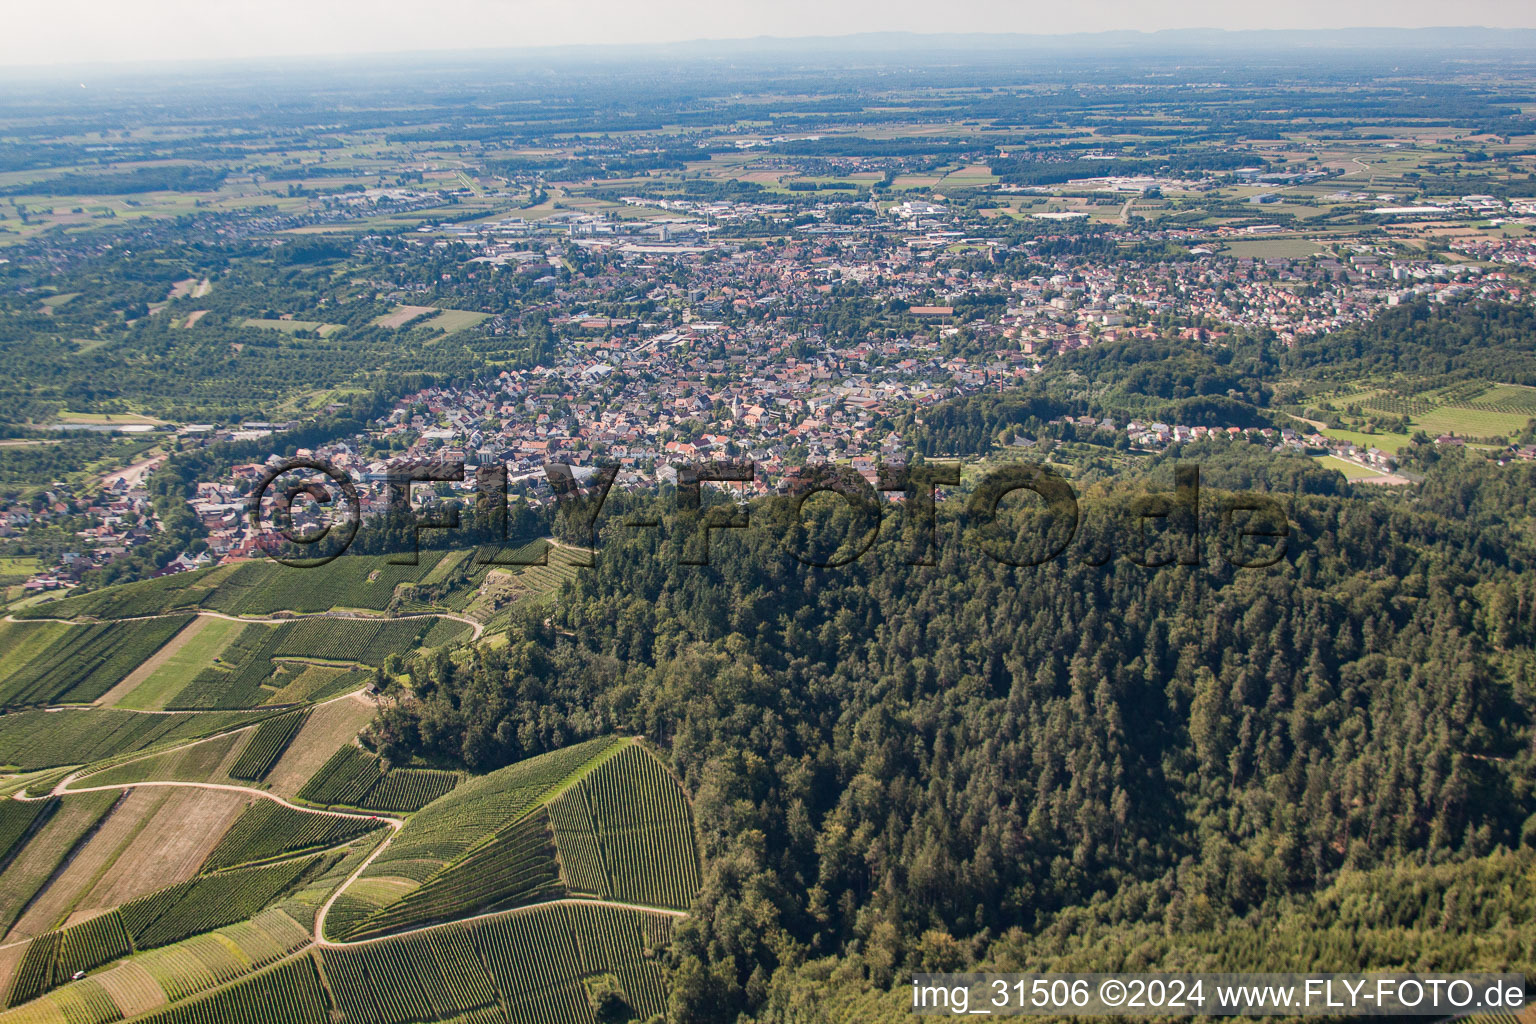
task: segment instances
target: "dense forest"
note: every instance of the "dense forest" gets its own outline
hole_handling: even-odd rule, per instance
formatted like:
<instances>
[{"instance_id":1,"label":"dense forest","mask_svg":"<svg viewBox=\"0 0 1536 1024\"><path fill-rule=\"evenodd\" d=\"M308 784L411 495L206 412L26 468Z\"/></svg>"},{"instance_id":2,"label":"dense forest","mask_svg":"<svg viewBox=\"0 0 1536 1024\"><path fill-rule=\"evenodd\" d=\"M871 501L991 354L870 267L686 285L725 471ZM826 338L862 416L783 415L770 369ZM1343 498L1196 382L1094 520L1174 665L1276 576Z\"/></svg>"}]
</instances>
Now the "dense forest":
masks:
<instances>
[{"instance_id":1,"label":"dense forest","mask_svg":"<svg viewBox=\"0 0 1536 1024\"><path fill-rule=\"evenodd\" d=\"M1421 498L1351 497L1300 482L1285 496L1291 528L1283 560L1268 569L1235 569L1221 558L1223 490L1269 478L1267 450L1215 463L1201 493L1202 565L1144 568L1131 559L1123 497L1172 483L1171 466L1081 494L1081 528L1060 557L1022 569L989 558L980 526L941 503L936 565L907 564L912 540L894 512L865 557L833 569L803 565L804 533L855 538L865 528L838 498L807 501L799 528L788 498L755 504L751 529L714 532L707 566L680 563L685 533L602 529L597 569L579 574L552 609L515 624L507 647L421 660L408 669L417 700L388 707L372 732L381 752L484 770L613 729L642 734L666 745L693 796L706 866L706 889L676 944L676 1020L818 1020L851 991L881 992L909 968L985 963L1110 967L1187 962L1255 970L1300 963L1318 941L1364 966L1530 963L1536 948L1536 900L1528 880L1535 859L1536 553L1528 532L1536 467L1500 467L1451 456L1429 462ZM1471 895L1502 884L1516 887L1494 906ZM1030 530L1028 507L998 513L1021 532ZM834 972L853 986L816 985Z\"/></svg>"}]
</instances>

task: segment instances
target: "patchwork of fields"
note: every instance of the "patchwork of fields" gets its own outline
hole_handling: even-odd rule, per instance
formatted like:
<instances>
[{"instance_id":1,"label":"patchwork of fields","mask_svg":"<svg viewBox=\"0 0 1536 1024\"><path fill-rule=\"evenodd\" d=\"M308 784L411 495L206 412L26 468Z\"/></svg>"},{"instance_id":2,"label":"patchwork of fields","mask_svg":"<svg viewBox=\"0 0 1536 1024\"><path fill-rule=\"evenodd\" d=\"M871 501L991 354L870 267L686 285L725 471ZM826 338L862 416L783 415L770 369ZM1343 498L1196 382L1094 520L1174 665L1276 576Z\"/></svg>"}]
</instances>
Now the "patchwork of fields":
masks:
<instances>
[{"instance_id":1,"label":"patchwork of fields","mask_svg":"<svg viewBox=\"0 0 1536 1024\"><path fill-rule=\"evenodd\" d=\"M342 894L327 921L327 935L351 939L379 935L448 918L577 893L654 907L686 909L700 885L690 814L678 784L649 750L625 740L597 740L538 757L471 781L410 819L387 849L364 872L357 887Z\"/></svg>"},{"instance_id":2,"label":"patchwork of fields","mask_svg":"<svg viewBox=\"0 0 1536 1024\"><path fill-rule=\"evenodd\" d=\"M0 1024L108 1024L129 1018L171 1024L349 1024L595 1022L598 989L642 1019L666 1010L666 978L655 958L701 885L691 814L681 786L655 754L631 739L598 738L476 777L423 765L390 765L358 742L378 709L370 688L388 657L474 641L486 621L564 584L582 555L551 545L546 564L490 570L466 552L424 553L418 566L390 566L378 559L343 557L330 577L256 561L47 601L0 625L0 763L16 771L0 792ZM531 561L543 542L519 552Z\"/></svg>"},{"instance_id":3,"label":"patchwork of fields","mask_svg":"<svg viewBox=\"0 0 1536 1024\"><path fill-rule=\"evenodd\" d=\"M667 989L654 955L670 941L672 923L700 886L689 808L676 781L651 751L627 739L600 739L538 757L465 783L399 823L363 814L322 813L220 789L136 788L134 779L109 780L129 769L156 781L233 754L233 739L266 732L282 742L303 731L308 711L272 717L263 725L85 775L48 799L0 802L0 860L6 864L3 915L11 954L0 958L1 1024L102 1024L149 1011L165 1022L248 1020L419 1022L592 1021L591 984L601 977L635 1013L662 1013ZM83 897L88 886L55 870L68 853L96 883L159 819L169 802L189 797L214 813L182 813L205 838L192 869L108 905ZM348 745L321 768L306 788L319 790L356 775L359 763L388 779L365 755ZM18 915L46 903L51 909L30 932L12 926ZM68 788L120 785L120 789L75 793ZM395 831L376 844L383 825ZM302 922L314 917L314 937Z\"/></svg>"}]
</instances>

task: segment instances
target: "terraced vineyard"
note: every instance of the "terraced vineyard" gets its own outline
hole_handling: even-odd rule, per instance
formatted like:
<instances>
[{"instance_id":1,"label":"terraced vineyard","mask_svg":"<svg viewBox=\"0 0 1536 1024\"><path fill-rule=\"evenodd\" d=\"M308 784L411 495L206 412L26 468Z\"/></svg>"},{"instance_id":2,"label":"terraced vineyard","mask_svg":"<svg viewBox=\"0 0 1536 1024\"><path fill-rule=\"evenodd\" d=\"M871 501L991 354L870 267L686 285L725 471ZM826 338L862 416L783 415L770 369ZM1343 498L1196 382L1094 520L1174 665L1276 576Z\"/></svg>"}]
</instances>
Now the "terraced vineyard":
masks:
<instances>
[{"instance_id":1,"label":"terraced vineyard","mask_svg":"<svg viewBox=\"0 0 1536 1024\"><path fill-rule=\"evenodd\" d=\"M173 1024L352 1024L507 1024L524 1021L593 1022L593 983L606 978L638 1020L665 1011L667 991L653 952L670 942L673 913L554 899L573 891L656 905L687 906L699 883L687 805L676 782L651 752L629 740L608 738L566 748L463 783L455 773L410 769L381 770L379 759L349 744L312 779L313 792L411 803L440 794L391 836L364 874L347 884L378 841L379 820L314 813L262 798L251 803L202 860L199 873L73 926L37 936L6 971L10 1010L0 1012L0 1024L107 1024L127 1018ZM262 726L86 775L86 785L153 767L172 772L223 757L261 773L300 730L308 710L269 718ZM33 854L28 836L53 828L66 850L122 797L116 790L0 805L0 843ZM306 926L326 904L326 934L374 941L305 952ZM54 862L34 856L24 872L46 878ZM649 853L659 866L629 865Z\"/></svg>"},{"instance_id":2,"label":"terraced vineyard","mask_svg":"<svg viewBox=\"0 0 1536 1024\"><path fill-rule=\"evenodd\" d=\"M403 654L420 647L454 643L470 631L470 627L452 619L424 617L403 619L311 618L276 625L251 624L221 652L219 663L205 669L169 701L167 709L249 708L271 702L283 684L274 679L281 658L379 666L391 654Z\"/></svg>"},{"instance_id":3,"label":"terraced vineyard","mask_svg":"<svg viewBox=\"0 0 1536 1024\"><path fill-rule=\"evenodd\" d=\"M226 579L236 570L234 566L208 569L104 588L90 593L67 597L19 610L15 613L17 618L74 618L116 619L194 610Z\"/></svg>"},{"instance_id":4,"label":"terraced vineyard","mask_svg":"<svg viewBox=\"0 0 1536 1024\"><path fill-rule=\"evenodd\" d=\"M637 1020L666 1012L662 969L646 954L671 942L671 918L622 908L555 904L355 947L322 950L322 965L343 1024L405 1024L410 1021L440 1021L466 1017L475 1021L538 1024L590 1024L594 1017L581 980L601 972L616 977Z\"/></svg>"},{"instance_id":5,"label":"terraced vineyard","mask_svg":"<svg viewBox=\"0 0 1536 1024\"><path fill-rule=\"evenodd\" d=\"M0 715L0 762L26 771L68 764L83 764L118 757L132 752L204 736L260 722L276 712L208 712L197 714L158 715L101 708L94 709L30 710Z\"/></svg>"},{"instance_id":6,"label":"terraced vineyard","mask_svg":"<svg viewBox=\"0 0 1536 1024\"><path fill-rule=\"evenodd\" d=\"M418 582L428 576L442 556L440 552L422 551L419 566L392 565L381 556L346 555L328 564L323 572L291 568L268 560L251 561L108 588L44 603L18 612L18 618L124 618L203 609L237 615L263 615L281 611L319 612L338 607L382 611L388 607L398 585Z\"/></svg>"},{"instance_id":7,"label":"terraced vineyard","mask_svg":"<svg viewBox=\"0 0 1536 1024\"><path fill-rule=\"evenodd\" d=\"M505 827L444 870L435 873L410 894L361 921L348 933L348 938L364 938L469 913L486 912L564 895L554 841L545 809L541 807Z\"/></svg>"},{"instance_id":8,"label":"terraced vineyard","mask_svg":"<svg viewBox=\"0 0 1536 1024\"><path fill-rule=\"evenodd\" d=\"M568 580L574 577L580 564L586 564L587 553L556 546L544 540L536 540L509 553L503 553L496 556L506 560L531 561L542 556L548 564L492 567L482 578L477 592L466 591L455 608L483 622L491 622L499 615L503 616L512 605L556 591Z\"/></svg>"},{"instance_id":9,"label":"terraced vineyard","mask_svg":"<svg viewBox=\"0 0 1536 1024\"><path fill-rule=\"evenodd\" d=\"M237 985L155 1013L145 1018L143 1024L227 1024L238 1021L261 1022L265 1024L328 1024L328 1005L312 958L306 954L283 962Z\"/></svg>"},{"instance_id":10,"label":"terraced vineyard","mask_svg":"<svg viewBox=\"0 0 1536 1024\"><path fill-rule=\"evenodd\" d=\"M7 657L8 671L0 686L0 707L17 707L65 702L88 703L99 698L141 664L192 620L188 615L141 620L66 626L48 634L49 643L21 643L28 656L24 662Z\"/></svg>"},{"instance_id":11,"label":"terraced vineyard","mask_svg":"<svg viewBox=\"0 0 1536 1024\"><path fill-rule=\"evenodd\" d=\"M3 883L0 887L0 936L9 931L37 893L43 889L80 843L85 840L117 803L122 795L115 791L68 796L52 800L39 817L39 824L28 841L14 851L4 868Z\"/></svg>"},{"instance_id":12,"label":"terraced vineyard","mask_svg":"<svg viewBox=\"0 0 1536 1024\"><path fill-rule=\"evenodd\" d=\"M262 779L280 757L307 720L310 714L308 708L275 717L264 722L260 725L229 772L231 778L255 781Z\"/></svg>"},{"instance_id":13,"label":"terraced vineyard","mask_svg":"<svg viewBox=\"0 0 1536 1024\"><path fill-rule=\"evenodd\" d=\"M202 607L239 615L260 615L278 611L317 612L339 607L382 611L388 608L398 585L420 581L430 573L442 556L440 552L423 551L417 566L391 564L381 556L343 556L327 564L322 571L298 569L267 561L245 562L202 601Z\"/></svg>"},{"instance_id":14,"label":"terraced vineyard","mask_svg":"<svg viewBox=\"0 0 1536 1024\"><path fill-rule=\"evenodd\" d=\"M386 764L355 744L366 706L316 704L364 685L389 654L461 643L471 626L432 612L481 600L490 571L468 552L424 553L419 567L389 567L381 560L349 556L325 574L251 562L43 602L26 614L75 620L0 623L0 697L16 709L0 716L0 766L43 773L29 784L39 794L69 776L60 796L0 802L0 942L12 942L0 965L0 1024L246 1024L509 1024L513 1021L592 1022L594 979L608 979L639 1018L665 1011L664 977L651 952L669 942L673 912L566 904L569 892L660 907L686 907L699 883L687 803L663 764L630 740L607 738L569 747L472 780L456 772ZM549 564L501 573L496 599L479 610L505 614L516 601L548 593L571 577L583 554L550 547ZM395 617L340 614L267 622L196 619L199 610L249 614L393 608ZM261 787L357 812L330 815L224 790ZM44 710L34 705L94 699L111 691L103 706ZM136 871L141 884L102 883L101 871ZM354 945L313 944L321 920L328 937L368 938ZM151 790L144 782L214 790ZM404 826L368 814L404 815Z\"/></svg>"},{"instance_id":15,"label":"terraced vineyard","mask_svg":"<svg viewBox=\"0 0 1536 1024\"><path fill-rule=\"evenodd\" d=\"M136 948L145 949L168 944L184 938L253 917L319 863L320 857L310 857L261 867L242 868L214 873L158 891L122 906L122 918Z\"/></svg>"},{"instance_id":16,"label":"terraced vineyard","mask_svg":"<svg viewBox=\"0 0 1536 1024\"><path fill-rule=\"evenodd\" d=\"M364 809L402 812L415 811L452 791L459 781L454 772L411 768L393 768L385 771L379 758L351 745L342 747L299 792L298 798L317 804L350 806Z\"/></svg>"},{"instance_id":17,"label":"terraced vineyard","mask_svg":"<svg viewBox=\"0 0 1536 1024\"><path fill-rule=\"evenodd\" d=\"M700 886L688 807L677 784L650 752L628 740L597 740L526 761L473 781L409 820L390 845L336 905L335 935L350 939L379 935L437 920L503 908L576 891L655 906L687 907Z\"/></svg>"},{"instance_id":18,"label":"terraced vineyard","mask_svg":"<svg viewBox=\"0 0 1536 1024\"><path fill-rule=\"evenodd\" d=\"M29 802L6 800L0 803L0 865L5 864L12 851L19 845L33 825L46 812L51 810L54 804L52 800Z\"/></svg>"},{"instance_id":19,"label":"terraced vineyard","mask_svg":"<svg viewBox=\"0 0 1536 1024\"><path fill-rule=\"evenodd\" d=\"M121 916L116 910L62 930L47 933L33 939L13 977L5 1005L13 1006L35 998L47 990L68 982L75 973L85 971L128 954L132 948Z\"/></svg>"},{"instance_id":20,"label":"terraced vineyard","mask_svg":"<svg viewBox=\"0 0 1536 1024\"><path fill-rule=\"evenodd\" d=\"M380 827L380 822L368 819L309 813L269 800L256 800L221 839L204 863L203 869L208 871L261 861L302 851L332 847Z\"/></svg>"},{"instance_id":21,"label":"terraced vineyard","mask_svg":"<svg viewBox=\"0 0 1536 1024\"><path fill-rule=\"evenodd\" d=\"M555 839L560 849L565 881L571 889L621 901L684 909L689 905L701 884L689 808L677 783L657 759L637 745L630 745L550 804Z\"/></svg>"},{"instance_id":22,"label":"terraced vineyard","mask_svg":"<svg viewBox=\"0 0 1536 1024\"><path fill-rule=\"evenodd\" d=\"M0 1014L0 1024L107 1024L166 998L182 1000L141 1018L157 1024L594 1024L594 1013L583 981L599 975L615 979L635 1020L666 1012L664 973L651 954L671 942L672 918L624 908L554 904L353 947L326 948L287 956L280 940L257 953L245 972L216 949L243 948L250 937L221 932L222 947L197 940L142 955L138 990L131 987L126 964L52 992L38 1004ZM161 979L178 973L188 988Z\"/></svg>"}]
</instances>

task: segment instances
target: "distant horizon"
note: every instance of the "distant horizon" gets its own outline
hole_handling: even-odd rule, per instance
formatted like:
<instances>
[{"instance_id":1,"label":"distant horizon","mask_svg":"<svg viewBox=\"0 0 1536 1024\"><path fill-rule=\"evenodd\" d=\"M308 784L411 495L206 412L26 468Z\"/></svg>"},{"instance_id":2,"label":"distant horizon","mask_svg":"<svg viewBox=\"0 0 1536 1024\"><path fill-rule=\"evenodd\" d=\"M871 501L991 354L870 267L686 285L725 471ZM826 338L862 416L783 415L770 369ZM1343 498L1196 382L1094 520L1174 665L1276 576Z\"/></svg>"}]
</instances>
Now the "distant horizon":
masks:
<instances>
[{"instance_id":1,"label":"distant horizon","mask_svg":"<svg viewBox=\"0 0 1536 1024\"><path fill-rule=\"evenodd\" d=\"M391 4L366 7L355 0L306 7L293 0L273 0L257 22L248 9L224 10L225 4L194 5L190 0L153 0L130 7L106 7L97 0L64 0L47 11L16 15L0 47L0 60L9 72L203 65L207 63L492 56L499 54L558 56L605 56L643 50L722 48L733 52L804 50L889 50L929 41L969 50L993 50L1028 44L1048 50L1114 48L1152 41L1192 46L1276 44L1280 48L1308 49L1394 47L1425 51L1466 49L1517 50L1536 41L1536 7L1518 8L1504 0L1473 0L1461 13L1478 15L1478 24L1433 24L1442 7L1418 0L1391 5L1401 21L1371 23L1374 3L1305 1L1289 8L1293 20L1303 21L1308 11L1358 12L1360 19L1342 27L1313 24L1233 24L1233 11L1207 1L1186 8L1210 16L1209 22L1147 23L1145 10L1127 8L1091 27L1064 20L1124 6L1122 0L1099 0L1020 25L1015 10L985 11L993 0L957 0L945 26L910 26L912 11L903 3L877 14L880 27L847 24L848 17L781 18L793 24L770 25L757 18L735 20L690 11L687 18L645 13L628 31L623 25L637 12L636 4L571 25L558 20L512 25L494 0L472 0L456 5L462 16L419 24L420 9ZM655 0L646 7L660 11L689 6L691 0ZM825 24L827 31L797 34L792 28ZM691 33L667 30L682 23L698 29ZM597 0L596 9L613 7L609 0ZM790 7L809 6L806 0L791 0ZM996 19L995 29L978 23ZM463 45L471 35L480 45Z\"/></svg>"}]
</instances>

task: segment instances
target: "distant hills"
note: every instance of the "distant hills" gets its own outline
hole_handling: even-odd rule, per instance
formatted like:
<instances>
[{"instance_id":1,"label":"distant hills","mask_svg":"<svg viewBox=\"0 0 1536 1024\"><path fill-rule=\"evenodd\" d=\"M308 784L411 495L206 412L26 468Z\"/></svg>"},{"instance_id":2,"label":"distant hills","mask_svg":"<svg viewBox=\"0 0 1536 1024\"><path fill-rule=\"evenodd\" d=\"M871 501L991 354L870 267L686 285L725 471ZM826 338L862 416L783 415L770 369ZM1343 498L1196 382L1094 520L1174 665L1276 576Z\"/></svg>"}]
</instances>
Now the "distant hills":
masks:
<instances>
[{"instance_id":1,"label":"distant hills","mask_svg":"<svg viewBox=\"0 0 1536 1024\"><path fill-rule=\"evenodd\" d=\"M1536 30L1461 26L1414 28L1349 28L1318 30L1227 30L1212 28L1178 29L1149 32L1126 30L1066 34L873 32L838 36L781 37L768 35L745 39L699 40L671 44L542 48L538 52L548 54L560 49L575 55L604 51L703 51L717 54L797 51L878 52L920 50L1033 51L1123 51L1150 50L1158 52L1256 50L1527 50L1536 47Z\"/></svg>"}]
</instances>

